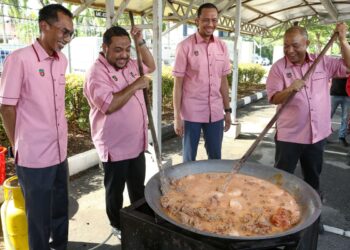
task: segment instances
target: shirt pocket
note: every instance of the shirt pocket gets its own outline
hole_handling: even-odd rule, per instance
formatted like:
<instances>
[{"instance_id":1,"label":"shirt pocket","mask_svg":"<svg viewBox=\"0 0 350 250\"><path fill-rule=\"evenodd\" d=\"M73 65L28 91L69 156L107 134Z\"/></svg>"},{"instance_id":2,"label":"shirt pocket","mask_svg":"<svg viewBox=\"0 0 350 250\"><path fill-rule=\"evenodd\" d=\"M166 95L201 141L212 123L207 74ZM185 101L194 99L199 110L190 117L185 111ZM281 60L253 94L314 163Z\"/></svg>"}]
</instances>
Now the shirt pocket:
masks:
<instances>
[{"instance_id":1,"label":"shirt pocket","mask_svg":"<svg viewBox=\"0 0 350 250\"><path fill-rule=\"evenodd\" d=\"M61 85L66 85L66 81L65 74L61 74L58 79L58 83Z\"/></svg>"},{"instance_id":2,"label":"shirt pocket","mask_svg":"<svg viewBox=\"0 0 350 250\"><path fill-rule=\"evenodd\" d=\"M313 81L327 81L327 73L323 71L317 71L313 73L311 79Z\"/></svg>"},{"instance_id":3,"label":"shirt pocket","mask_svg":"<svg viewBox=\"0 0 350 250\"><path fill-rule=\"evenodd\" d=\"M207 64L207 59L202 56L204 55L201 55L202 51L198 51L196 50L190 53L189 52L188 59L188 67L189 67L191 71L197 72L201 69L203 69L203 67L207 67L206 62Z\"/></svg>"},{"instance_id":4,"label":"shirt pocket","mask_svg":"<svg viewBox=\"0 0 350 250\"><path fill-rule=\"evenodd\" d=\"M222 53L218 53L216 54L215 55L215 67L216 71L220 77L224 69L225 55Z\"/></svg>"}]
</instances>

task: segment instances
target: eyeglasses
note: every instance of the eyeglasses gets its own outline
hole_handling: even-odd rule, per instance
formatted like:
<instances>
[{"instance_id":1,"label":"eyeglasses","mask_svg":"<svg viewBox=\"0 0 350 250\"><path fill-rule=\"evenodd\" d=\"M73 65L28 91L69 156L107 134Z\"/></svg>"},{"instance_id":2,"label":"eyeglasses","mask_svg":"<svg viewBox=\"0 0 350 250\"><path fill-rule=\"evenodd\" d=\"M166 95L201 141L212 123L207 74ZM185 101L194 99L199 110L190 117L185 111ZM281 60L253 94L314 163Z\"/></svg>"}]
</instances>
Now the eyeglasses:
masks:
<instances>
[{"instance_id":1,"label":"eyeglasses","mask_svg":"<svg viewBox=\"0 0 350 250\"><path fill-rule=\"evenodd\" d=\"M71 41L74 38L75 34L74 30L72 31L65 28L60 27L54 24L51 24L49 23L50 26L54 26L55 28L59 29L61 33L62 33L64 38L70 38Z\"/></svg>"},{"instance_id":2,"label":"eyeglasses","mask_svg":"<svg viewBox=\"0 0 350 250\"><path fill-rule=\"evenodd\" d=\"M200 18L199 20L205 24L209 24L211 21L213 24L217 24L218 23L218 19L214 18L215 19L205 18Z\"/></svg>"}]
</instances>

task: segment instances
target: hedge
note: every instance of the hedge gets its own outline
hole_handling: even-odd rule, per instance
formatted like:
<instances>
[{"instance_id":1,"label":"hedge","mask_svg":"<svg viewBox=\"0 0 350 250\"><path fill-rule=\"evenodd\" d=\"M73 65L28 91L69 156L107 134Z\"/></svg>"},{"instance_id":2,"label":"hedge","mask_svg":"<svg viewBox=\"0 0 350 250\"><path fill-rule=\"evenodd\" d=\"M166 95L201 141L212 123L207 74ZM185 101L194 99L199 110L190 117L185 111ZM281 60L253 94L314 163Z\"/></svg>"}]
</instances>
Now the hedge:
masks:
<instances>
[{"instance_id":1,"label":"hedge","mask_svg":"<svg viewBox=\"0 0 350 250\"><path fill-rule=\"evenodd\" d=\"M65 99L66 103L66 115L70 130L71 129L75 129L87 131L89 130L89 120L88 122L89 107L86 99L83 95L83 90L84 76L75 74L68 74L66 77L66 95ZM266 72L264 68L257 64L239 64L239 84L244 84L259 83ZM174 82L171 73L172 68L169 66L163 66L162 83L162 104L171 104L172 100L172 93ZM0 125L0 138L4 138L5 134L1 120ZM230 74L228 78L230 86L231 84L232 75ZM150 95L152 95L150 90Z\"/></svg>"}]
</instances>

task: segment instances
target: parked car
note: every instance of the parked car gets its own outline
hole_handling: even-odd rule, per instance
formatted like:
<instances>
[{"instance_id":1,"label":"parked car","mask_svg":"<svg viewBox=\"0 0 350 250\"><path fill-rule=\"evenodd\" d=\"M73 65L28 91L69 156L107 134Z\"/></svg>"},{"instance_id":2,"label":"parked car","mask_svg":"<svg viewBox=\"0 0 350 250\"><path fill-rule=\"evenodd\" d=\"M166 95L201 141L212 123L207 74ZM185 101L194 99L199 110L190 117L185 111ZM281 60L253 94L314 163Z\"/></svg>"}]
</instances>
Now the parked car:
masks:
<instances>
[{"instance_id":1,"label":"parked car","mask_svg":"<svg viewBox=\"0 0 350 250\"><path fill-rule=\"evenodd\" d=\"M268 58L264 57L262 59L262 65L266 66L269 65L270 65L270 60Z\"/></svg>"},{"instance_id":2,"label":"parked car","mask_svg":"<svg viewBox=\"0 0 350 250\"><path fill-rule=\"evenodd\" d=\"M253 56L253 63L258 64L263 64L263 58L260 56L256 54Z\"/></svg>"},{"instance_id":3,"label":"parked car","mask_svg":"<svg viewBox=\"0 0 350 250\"><path fill-rule=\"evenodd\" d=\"M7 56L8 55L12 52L8 50L4 50L0 49L0 78L3 70L3 66L5 59Z\"/></svg>"}]
</instances>

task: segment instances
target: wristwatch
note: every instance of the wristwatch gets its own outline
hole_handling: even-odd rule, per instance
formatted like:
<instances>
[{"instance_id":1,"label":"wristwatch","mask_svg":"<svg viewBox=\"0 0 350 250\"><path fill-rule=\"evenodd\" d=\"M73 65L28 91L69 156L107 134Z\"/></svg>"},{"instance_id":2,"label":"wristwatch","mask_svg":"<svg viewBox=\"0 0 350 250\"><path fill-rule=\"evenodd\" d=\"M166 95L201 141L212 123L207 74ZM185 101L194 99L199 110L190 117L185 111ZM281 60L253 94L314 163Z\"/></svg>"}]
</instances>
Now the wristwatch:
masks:
<instances>
[{"instance_id":1,"label":"wristwatch","mask_svg":"<svg viewBox=\"0 0 350 250\"><path fill-rule=\"evenodd\" d=\"M232 113L232 108L226 108L228 109L224 109L225 113Z\"/></svg>"},{"instance_id":2,"label":"wristwatch","mask_svg":"<svg viewBox=\"0 0 350 250\"><path fill-rule=\"evenodd\" d=\"M142 45L146 44L146 42L143 38L142 41L138 43L138 46L142 46Z\"/></svg>"}]
</instances>

